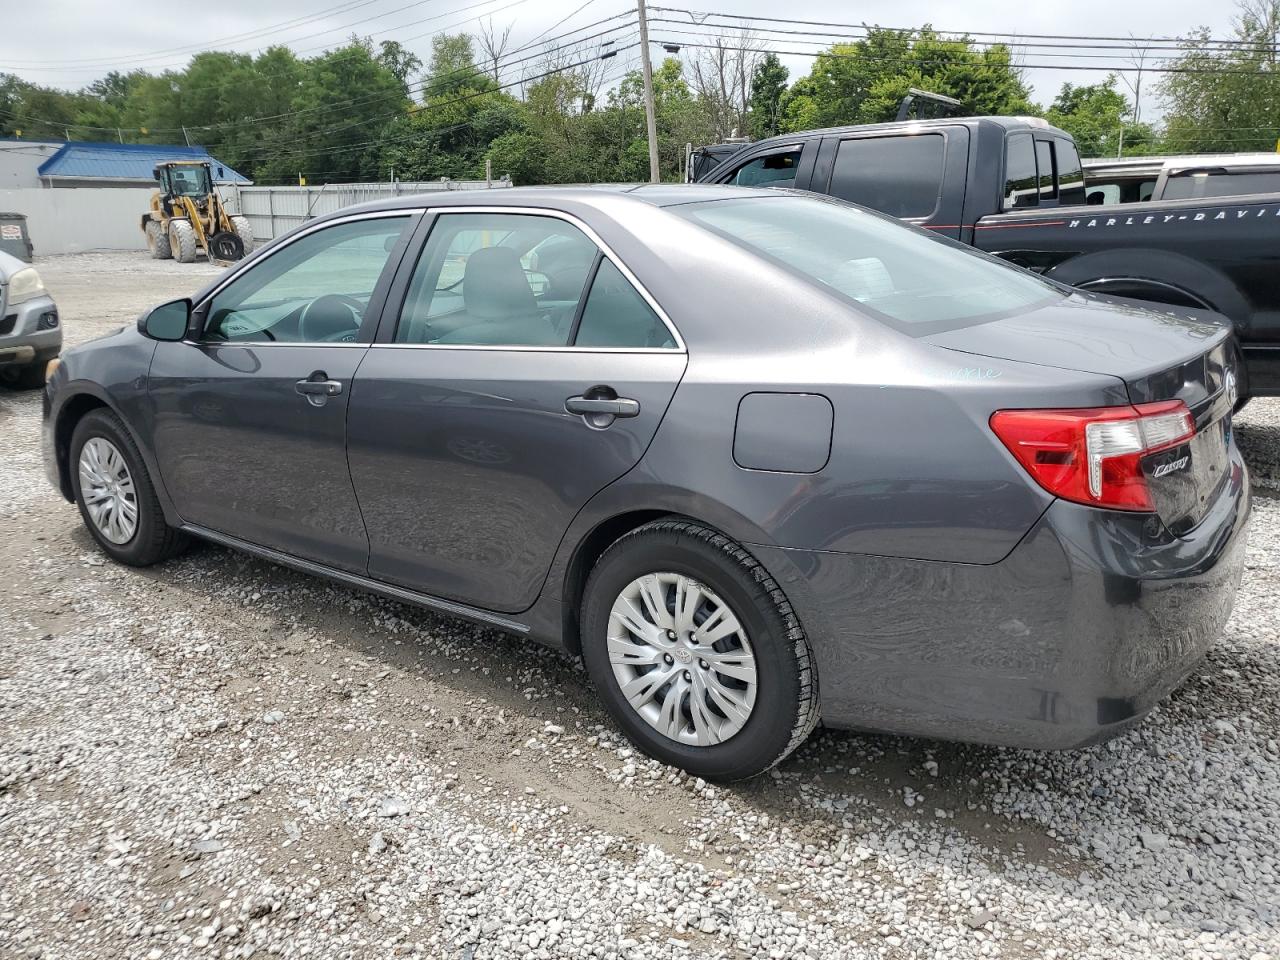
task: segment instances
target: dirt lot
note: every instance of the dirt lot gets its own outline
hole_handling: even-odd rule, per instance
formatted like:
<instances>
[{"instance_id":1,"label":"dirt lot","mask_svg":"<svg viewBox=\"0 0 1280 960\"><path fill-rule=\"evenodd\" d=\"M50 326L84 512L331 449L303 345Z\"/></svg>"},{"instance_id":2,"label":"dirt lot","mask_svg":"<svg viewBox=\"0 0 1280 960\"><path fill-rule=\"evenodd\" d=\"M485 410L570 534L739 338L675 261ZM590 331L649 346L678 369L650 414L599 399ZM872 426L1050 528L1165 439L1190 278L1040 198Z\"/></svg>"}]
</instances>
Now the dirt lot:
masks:
<instances>
[{"instance_id":1,"label":"dirt lot","mask_svg":"<svg viewBox=\"0 0 1280 960\"><path fill-rule=\"evenodd\" d=\"M46 486L38 454L39 396L0 391L0 580L0 957L88 958L263 957L739 957L1280 958L1280 498L1280 402L1254 402L1238 427L1258 488L1247 578L1226 634L1194 677L1138 730L1099 748L1050 754L821 732L771 776L730 788L711 787L635 755L610 728L579 667L531 643L346 590L207 545L161 567L139 572L105 562L74 511ZM105 253L40 262L73 344L131 321L145 304L191 292L217 270Z\"/></svg>"}]
</instances>

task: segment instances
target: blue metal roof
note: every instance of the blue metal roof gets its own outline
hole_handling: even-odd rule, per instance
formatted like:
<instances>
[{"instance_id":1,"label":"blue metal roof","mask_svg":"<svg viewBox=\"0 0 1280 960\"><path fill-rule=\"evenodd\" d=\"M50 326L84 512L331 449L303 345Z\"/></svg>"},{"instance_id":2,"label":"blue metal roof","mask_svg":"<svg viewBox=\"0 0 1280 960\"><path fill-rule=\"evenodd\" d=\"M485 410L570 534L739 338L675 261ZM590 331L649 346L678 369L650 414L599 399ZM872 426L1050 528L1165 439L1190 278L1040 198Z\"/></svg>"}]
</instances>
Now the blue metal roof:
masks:
<instances>
[{"instance_id":1,"label":"blue metal roof","mask_svg":"<svg viewBox=\"0 0 1280 960\"><path fill-rule=\"evenodd\" d=\"M175 160L209 161L212 165L214 181L224 183L251 183L246 177L209 155L203 147L141 144L100 143L69 141L40 165L37 171L39 177L90 179L102 178L149 181L153 179L153 168L158 163Z\"/></svg>"}]
</instances>

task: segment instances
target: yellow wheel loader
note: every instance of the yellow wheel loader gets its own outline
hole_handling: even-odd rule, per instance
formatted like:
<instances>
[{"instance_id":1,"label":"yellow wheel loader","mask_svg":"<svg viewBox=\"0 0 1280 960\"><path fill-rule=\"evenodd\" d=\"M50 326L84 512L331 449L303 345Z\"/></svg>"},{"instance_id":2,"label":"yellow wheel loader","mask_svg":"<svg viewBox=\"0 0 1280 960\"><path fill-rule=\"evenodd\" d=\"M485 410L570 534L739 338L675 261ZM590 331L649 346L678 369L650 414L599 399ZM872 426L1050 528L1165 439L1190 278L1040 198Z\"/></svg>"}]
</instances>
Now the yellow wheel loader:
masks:
<instances>
[{"instance_id":1,"label":"yellow wheel loader","mask_svg":"<svg viewBox=\"0 0 1280 960\"><path fill-rule=\"evenodd\" d=\"M209 261L234 261L243 258L253 247L252 227L246 217L229 215L212 181L210 164L205 161L168 161L156 165L153 172L161 187L152 194L149 211L142 216L141 224L151 256L156 259L174 259L183 263L193 262L201 251Z\"/></svg>"}]
</instances>

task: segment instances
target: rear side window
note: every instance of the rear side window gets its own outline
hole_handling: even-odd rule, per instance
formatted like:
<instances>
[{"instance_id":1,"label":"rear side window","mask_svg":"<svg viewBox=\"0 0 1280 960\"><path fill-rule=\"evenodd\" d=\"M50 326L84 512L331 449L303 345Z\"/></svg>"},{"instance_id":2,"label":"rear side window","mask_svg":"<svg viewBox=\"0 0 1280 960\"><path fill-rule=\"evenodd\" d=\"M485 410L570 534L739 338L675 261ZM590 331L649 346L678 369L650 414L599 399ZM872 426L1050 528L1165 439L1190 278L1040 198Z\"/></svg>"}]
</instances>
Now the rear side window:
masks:
<instances>
[{"instance_id":1,"label":"rear side window","mask_svg":"<svg viewBox=\"0 0 1280 960\"><path fill-rule=\"evenodd\" d=\"M1205 172L1168 177L1161 199L1181 199L1223 197L1237 195L1280 192L1280 167L1273 171L1232 173L1211 173Z\"/></svg>"},{"instance_id":2,"label":"rear side window","mask_svg":"<svg viewBox=\"0 0 1280 960\"><path fill-rule=\"evenodd\" d=\"M729 182L742 186L793 187L801 151L798 147L788 151L755 158L738 169Z\"/></svg>"},{"instance_id":3,"label":"rear side window","mask_svg":"<svg viewBox=\"0 0 1280 960\"><path fill-rule=\"evenodd\" d=\"M575 346L618 348L674 348L676 344L667 327L611 260L606 258L601 261L586 301L574 342Z\"/></svg>"},{"instance_id":4,"label":"rear side window","mask_svg":"<svg viewBox=\"0 0 1280 960\"><path fill-rule=\"evenodd\" d=\"M1032 137L1028 134L1015 134L1008 137L1006 148L1006 164L1005 209L1015 209L1038 206L1038 182L1035 151Z\"/></svg>"},{"instance_id":5,"label":"rear side window","mask_svg":"<svg viewBox=\"0 0 1280 960\"><path fill-rule=\"evenodd\" d=\"M1049 141L1036 141L1036 149L1038 173L1038 189L1040 201L1056 199L1057 195L1057 189L1054 171L1053 144Z\"/></svg>"},{"instance_id":6,"label":"rear side window","mask_svg":"<svg viewBox=\"0 0 1280 960\"><path fill-rule=\"evenodd\" d=\"M939 134L849 139L840 142L828 191L834 196L901 218L928 218L937 208L943 179L944 137Z\"/></svg>"},{"instance_id":7,"label":"rear side window","mask_svg":"<svg viewBox=\"0 0 1280 960\"><path fill-rule=\"evenodd\" d=\"M1054 142L1057 169L1058 197L1061 205L1077 205L1085 202L1085 179L1078 151L1073 142L1057 138Z\"/></svg>"}]
</instances>

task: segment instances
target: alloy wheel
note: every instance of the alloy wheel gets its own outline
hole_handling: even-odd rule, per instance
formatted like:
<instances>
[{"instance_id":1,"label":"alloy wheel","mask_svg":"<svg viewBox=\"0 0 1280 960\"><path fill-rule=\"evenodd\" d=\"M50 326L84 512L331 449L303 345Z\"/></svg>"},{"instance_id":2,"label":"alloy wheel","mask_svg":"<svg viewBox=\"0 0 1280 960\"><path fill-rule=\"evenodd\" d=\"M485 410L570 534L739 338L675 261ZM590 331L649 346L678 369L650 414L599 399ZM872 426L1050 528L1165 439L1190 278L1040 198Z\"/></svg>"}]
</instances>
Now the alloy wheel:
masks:
<instances>
[{"instance_id":1,"label":"alloy wheel","mask_svg":"<svg viewBox=\"0 0 1280 960\"><path fill-rule=\"evenodd\" d=\"M102 437L92 437L82 446L78 466L81 496L88 514L97 531L113 544L124 544L131 540L137 530L138 516L138 503L133 480L124 457L112 442Z\"/></svg>"},{"instance_id":2,"label":"alloy wheel","mask_svg":"<svg viewBox=\"0 0 1280 960\"><path fill-rule=\"evenodd\" d=\"M757 665L750 641L737 615L723 599L701 583L686 575L659 571L636 578L624 588L613 603L609 617L607 643L610 664L624 698L645 722L669 739L686 745L709 746L724 742L743 729L751 715L757 694Z\"/></svg>"}]
</instances>

